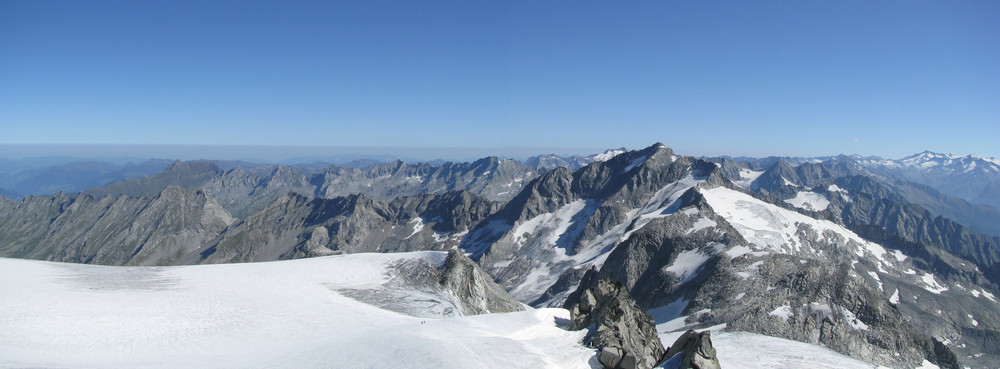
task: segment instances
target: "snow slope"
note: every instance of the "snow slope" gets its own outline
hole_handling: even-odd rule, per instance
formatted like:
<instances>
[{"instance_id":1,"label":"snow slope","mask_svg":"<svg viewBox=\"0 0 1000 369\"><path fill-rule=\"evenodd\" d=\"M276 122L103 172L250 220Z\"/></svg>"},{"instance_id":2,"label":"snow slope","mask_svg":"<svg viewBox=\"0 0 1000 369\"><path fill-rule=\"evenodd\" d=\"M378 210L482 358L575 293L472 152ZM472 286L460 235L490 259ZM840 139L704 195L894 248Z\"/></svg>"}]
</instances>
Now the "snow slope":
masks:
<instances>
[{"instance_id":1,"label":"snow slope","mask_svg":"<svg viewBox=\"0 0 1000 369\"><path fill-rule=\"evenodd\" d=\"M831 369L856 368L876 368L876 366L838 353L827 348L811 344L757 334L742 332L730 332L722 331L712 333L712 339L721 367L728 369L758 369L767 368L784 369L788 368Z\"/></svg>"},{"instance_id":2,"label":"snow slope","mask_svg":"<svg viewBox=\"0 0 1000 369\"><path fill-rule=\"evenodd\" d=\"M420 318L386 310L346 297L341 291L392 289L389 267L400 262L423 261L439 266L447 255L438 251L401 254L356 254L278 262L170 267L107 267L0 258L0 367L119 367L364 368L420 367L435 368L586 368L595 351L579 345L585 331L571 332L557 326L569 316L563 309L543 309L514 313L447 318ZM411 295L396 290L395 303L412 305L416 309L444 304L441 297L422 292L416 287Z\"/></svg>"},{"instance_id":3,"label":"snow slope","mask_svg":"<svg viewBox=\"0 0 1000 369\"><path fill-rule=\"evenodd\" d=\"M758 334L738 331L725 331L725 325L706 328L712 332L711 339L721 367L727 369L755 369L768 368L783 369L787 368L804 369L876 368L876 365L855 359L821 346ZM668 322L657 325L660 340L665 347L670 347L686 330L682 321L687 317L681 316ZM667 363L663 363L662 368L673 368ZM684 306L677 306L682 310Z\"/></svg>"},{"instance_id":4,"label":"snow slope","mask_svg":"<svg viewBox=\"0 0 1000 369\"><path fill-rule=\"evenodd\" d=\"M788 203L798 208L813 211L824 211L829 205L829 200L824 195L812 192L803 191L799 191L795 197L790 199L784 200L784 202Z\"/></svg>"}]
</instances>

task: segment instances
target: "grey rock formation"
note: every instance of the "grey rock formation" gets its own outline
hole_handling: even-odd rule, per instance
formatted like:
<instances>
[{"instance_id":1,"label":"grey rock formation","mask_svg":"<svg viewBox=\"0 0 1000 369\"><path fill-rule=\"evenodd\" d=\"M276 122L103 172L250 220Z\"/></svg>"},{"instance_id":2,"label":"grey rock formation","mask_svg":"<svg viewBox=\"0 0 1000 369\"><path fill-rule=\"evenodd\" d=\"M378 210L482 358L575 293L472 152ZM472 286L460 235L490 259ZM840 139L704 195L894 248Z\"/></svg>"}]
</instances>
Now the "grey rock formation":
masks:
<instances>
[{"instance_id":1,"label":"grey rock formation","mask_svg":"<svg viewBox=\"0 0 1000 369\"><path fill-rule=\"evenodd\" d=\"M652 318L638 307L621 283L609 280L601 280L594 286L583 291L580 295L579 301L574 302L570 308L571 316L570 330L590 328L590 332L584 343L598 350L598 360L605 368L640 369L648 369L656 366L660 361L665 351L658 337Z\"/></svg>"},{"instance_id":2,"label":"grey rock formation","mask_svg":"<svg viewBox=\"0 0 1000 369\"><path fill-rule=\"evenodd\" d=\"M124 180L86 191L90 195L96 197L124 195L137 196L151 196L171 185L189 189L203 189L235 216L242 219L264 208L284 194L291 192L318 198L334 198L360 194L383 200L391 200L398 197L422 194L440 194L453 191L465 190L490 200L507 201L514 197L526 183L537 176L538 171L514 160L489 157L470 163L446 163L435 165L423 163L412 165L400 161L374 165L364 169L329 166L320 172L308 167L299 168L282 165L238 165L229 170L224 170L214 163L206 161L175 162L159 173L146 177Z\"/></svg>"},{"instance_id":3,"label":"grey rock formation","mask_svg":"<svg viewBox=\"0 0 1000 369\"><path fill-rule=\"evenodd\" d=\"M4 199L0 203L0 256L113 265L158 265L261 261L330 255L345 252L380 252L431 250L446 250L455 247L472 226L499 209L499 205L464 191L433 195L420 195L385 201L358 195L334 199L316 199L294 194L283 195L265 209L242 220L235 219L205 191L170 186L152 197L110 196L96 197L86 194L31 197L22 202Z\"/></svg>"},{"instance_id":4,"label":"grey rock formation","mask_svg":"<svg viewBox=\"0 0 1000 369\"><path fill-rule=\"evenodd\" d=\"M450 250L439 265L428 262L426 258L416 258L398 262L387 269L386 276L389 282L375 289L344 289L337 292L363 302L411 316L437 318L523 311L524 307L490 279L488 275L471 260L458 250Z\"/></svg>"},{"instance_id":5,"label":"grey rock formation","mask_svg":"<svg viewBox=\"0 0 1000 369\"><path fill-rule=\"evenodd\" d=\"M595 162L574 172L561 167L546 173L530 183L498 212L477 225L463 241L460 247L472 253L482 266L519 300L532 302L547 294L572 292L570 284L562 291L545 291L558 282L560 276L580 263L614 248L624 235L642 227L651 219L676 210L676 205L684 192L701 182L722 184L725 180L714 164L689 157L679 157L661 143L642 150L623 153L603 162ZM529 274L537 278L528 281Z\"/></svg>"},{"instance_id":6,"label":"grey rock formation","mask_svg":"<svg viewBox=\"0 0 1000 369\"><path fill-rule=\"evenodd\" d=\"M490 313L498 313L518 311L523 311L524 307L521 303L514 299L493 281L491 277L461 251L453 249L448 252L448 257L441 271L440 285L451 293L456 299L456 303L462 315L474 315Z\"/></svg>"},{"instance_id":7,"label":"grey rock formation","mask_svg":"<svg viewBox=\"0 0 1000 369\"><path fill-rule=\"evenodd\" d=\"M554 169L558 167L564 167L572 171L580 168L594 162L606 161L621 153L628 151L623 147L618 149L609 149L599 154L595 154L587 156L560 156L552 154L546 155L541 155L528 158L525 162L526 165L539 169L541 171L546 171Z\"/></svg>"},{"instance_id":8,"label":"grey rock formation","mask_svg":"<svg viewBox=\"0 0 1000 369\"><path fill-rule=\"evenodd\" d=\"M441 165L421 164L410 165L401 161L376 165L364 170L349 168L330 167L312 180L319 184L314 195L318 197L330 198L360 193L383 199L420 194L434 194L460 190L466 190L484 198L500 201L509 200L517 194L523 185L538 175L536 170L514 160L489 157L470 163L445 163Z\"/></svg>"},{"instance_id":9,"label":"grey rock formation","mask_svg":"<svg viewBox=\"0 0 1000 369\"><path fill-rule=\"evenodd\" d=\"M701 369L719 369L721 368L716 355L716 351L712 344L710 336L712 331L704 331L699 333L689 329L670 346L664 356L668 361L661 367L675 369L686 369L690 368Z\"/></svg>"},{"instance_id":10,"label":"grey rock formation","mask_svg":"<svg viewBox=\"0 0 1000 369\"><path fill-rule=\"evenodd\" d=\"M29 197L22 202L1 204L6 208L0 220L0 256L111 265L177 265L183 257L215 237L235 221L227 211L203 191L183 189L172 185L152 197L132 197L123 195L112 197L94 197L86 194L68 195L60 193L52 196Z\"/></svg>"},{"instance_id":11,"label":"grey rock formation","mask_svg":"<svg viewBox=\"0 0 1000 369\"><path fill-rule=\"evenodd\" d=\"M212 263L262 261L319 256L340 252L397 252L427 250L447 250L457 246L468 229L499 209L499 205L464 191L435 195L423 195L399 197L391 201L379 200L362 194L332 199L318 199L296 194L284 195L264 209L233 225L185 261L189 263Z\"/></svg>"}]
</instances>

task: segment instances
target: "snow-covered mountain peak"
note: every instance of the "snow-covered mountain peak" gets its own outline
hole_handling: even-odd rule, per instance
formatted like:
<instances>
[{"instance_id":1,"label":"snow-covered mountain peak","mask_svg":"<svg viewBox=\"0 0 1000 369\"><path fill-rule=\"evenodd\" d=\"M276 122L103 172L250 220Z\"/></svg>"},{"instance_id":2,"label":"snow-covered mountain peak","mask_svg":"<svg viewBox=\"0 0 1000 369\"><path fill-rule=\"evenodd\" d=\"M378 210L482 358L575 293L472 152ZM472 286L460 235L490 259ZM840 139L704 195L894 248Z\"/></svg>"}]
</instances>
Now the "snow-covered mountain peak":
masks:
<instances>
[{"instance_id":1,"label":"snow-covered mountain peak","mask_svg":"<svg viewBox=\"0 0 1000 369\"><path fill-rule=\"evenodd\" d=\"M602 153L592 155L587 157L593 162L601 162L609 160L614 157L627 151L624 147L616 149L611 149L607 150Z\"/></svg>"},{"instance_id":2,"label":"snow-covered mountain peak","mask_svg":"<svg viewBox=\"0 0 1000 369\"><path fill-rule=\"evenodd\" d=\"M905 166L921 168L929 168L940 167L940 169L955 170L960 170L964 172L971 171L979 167L987 171L996 172L1000 172L1000 160L993 158L986 158L970 154L962 156L960 155L944 154L927 151L899 159L897 163Z\"/></svg>"}]
</instances>

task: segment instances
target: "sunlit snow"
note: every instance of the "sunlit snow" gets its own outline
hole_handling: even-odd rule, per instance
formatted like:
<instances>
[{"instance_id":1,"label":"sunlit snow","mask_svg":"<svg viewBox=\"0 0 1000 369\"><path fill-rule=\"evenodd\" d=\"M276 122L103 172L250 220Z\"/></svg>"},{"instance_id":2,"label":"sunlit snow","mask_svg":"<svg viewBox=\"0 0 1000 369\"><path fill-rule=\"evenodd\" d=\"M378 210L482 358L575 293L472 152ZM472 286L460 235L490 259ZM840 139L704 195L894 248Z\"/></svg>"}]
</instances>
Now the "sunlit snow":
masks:
<instances>
[{"instance_id":1,"label":"sunlit snow","mask_svg":"<svg viewBox=\"0 0 1000 369\"><path fill-rule=\"evenodd\" d=\"M813 211L823 211L828 207L830 203L824 195L812 192L802 191L798 191L795 198L784 200L784 202L788 203L798 208Z\"/></svg>"},{"instance_id":2,"label":"sunlit snow","mask_svg":"<svg viewBox=\"0 0 1000 369\"><path fill-rule=\"evenodd\" d=\"M594 351L579 344L585 331L569 332L558 325L569 316L564 309L543 309L512 313L450 318L420 318L389 311L347 297L337 291L360 288L379 289L387 284L386 267L396 261L421 259L434 264L443 263L446 253L436 252L398 254L358 254L266 263L170 267L111 267L6 259L0 261L0 367L146 367L150 368L201 367L310 368L320 367L405 368L587 368ZM418 305L428 301L410 301Z\"/></svg>"}]
</instances>

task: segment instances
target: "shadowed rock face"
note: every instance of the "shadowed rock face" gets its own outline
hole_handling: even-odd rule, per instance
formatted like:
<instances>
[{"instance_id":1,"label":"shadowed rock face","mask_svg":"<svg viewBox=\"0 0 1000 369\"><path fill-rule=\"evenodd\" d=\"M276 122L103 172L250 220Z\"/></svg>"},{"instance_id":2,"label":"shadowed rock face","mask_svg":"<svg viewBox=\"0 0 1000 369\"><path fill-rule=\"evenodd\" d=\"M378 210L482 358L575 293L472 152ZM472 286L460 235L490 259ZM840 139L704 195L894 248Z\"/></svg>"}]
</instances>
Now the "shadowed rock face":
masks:
<instances>
[{"instance_id":1,"label":"shadowed rock face","mask_svg":"<svg viewBox=\"0 0 1000 369\"><path fill-rule=\"evenodd\" d=\"M712 344L710 336L711 331L705 331L698 333L693 330L688 330L671 345L664 356L668 361L662 366L666 368L688 369L686 368L707 369L720 369L721 367L718 361L715 349Z\"/></svg>"},{"instance_id":2,"label":"shadowed rock face","mask_svg":"<svg viewBox=\"0 0 1000 369\"><path fill-rule=\"evenodd\" d=\"M623 285L619 282L608 280L601 280L593 287L579 293L580 299L572 305L570 329L577 330L591 327L591 332L585 340L585 344L599 350L598 359L605 368L644 369L655 367L663 357L664 351L657 334L652 318L638 307Z\"/></svg>"}]
</instances>

